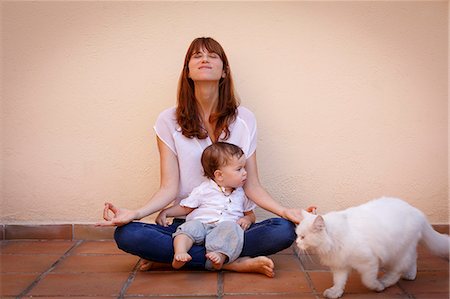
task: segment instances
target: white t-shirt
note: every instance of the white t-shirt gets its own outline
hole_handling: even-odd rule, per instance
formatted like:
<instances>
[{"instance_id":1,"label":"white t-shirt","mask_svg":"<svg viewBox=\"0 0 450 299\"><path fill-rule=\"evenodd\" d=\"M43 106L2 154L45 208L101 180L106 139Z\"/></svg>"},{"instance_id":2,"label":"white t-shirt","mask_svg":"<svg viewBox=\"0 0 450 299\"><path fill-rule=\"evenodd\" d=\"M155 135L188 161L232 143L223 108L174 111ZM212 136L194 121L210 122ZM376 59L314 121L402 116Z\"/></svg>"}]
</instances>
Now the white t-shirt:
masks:
<instances>
[{"instance_id":1,"label":"white t-shirt","mask_svg":"<svg viewBox=\"0 0 450 299\"><path fill-rule=\"evenodd\" d=\"M200 161L203 150L212 143L210 138L203 139L193 138L188 138L182 135L181 129L176 120L176 108L172 107L161 112L154 127L157 136L171 149L178 159L180 179L178 193L174 204L178 203L182 198L186 198L194 188L198 186L207 179L203 174L202 166ZM250 157L256 150L257 138L257 129L255 116L251 111L241 106L238 109L238 114L236 120L229 126L230 135L227 140L222 140L223 134L218 141L225 141L236 145L242 148L246 157Z\"/></svg>"},{"instance_id":2,"label":"white t-shirt","mask_svg":"<svg viewBox=\"0 0 450 299\"><path fill-rule=\"evenodd\" d=\"M245 193L242 187L236 189L231 194L227 196L223 193L218 185L212 180L208 180L195 188L187 198L181 200L180 205L196 209L187 215L186 220L197 220L203 223L209 223L227 221L231 221L235 222L244 215L243 213L255 209L256 205L246 197Z\"/></svg>"}]
</instances>

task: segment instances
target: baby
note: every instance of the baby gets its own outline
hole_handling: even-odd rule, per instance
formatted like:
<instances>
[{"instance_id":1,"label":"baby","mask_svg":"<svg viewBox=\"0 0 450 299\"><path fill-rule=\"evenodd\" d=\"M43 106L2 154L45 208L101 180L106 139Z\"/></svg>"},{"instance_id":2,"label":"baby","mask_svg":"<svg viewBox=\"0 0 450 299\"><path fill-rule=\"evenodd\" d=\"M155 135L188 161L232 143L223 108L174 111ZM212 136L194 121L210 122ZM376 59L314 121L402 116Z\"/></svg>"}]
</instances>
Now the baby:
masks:
<instances>
[{"instance_id":1,"label":"baby","mask_svg":"<svg viewBox=\"0 0 450 299\"><path fill-rule=\"evenodd\" d=\"M162 211L158 217L163 218L187 215L186 222L179 226L173 236L174 256L172 264L173 268L178 269L193 258L187 253L194 244L205 244L207 261L205 268L218 270L222 268L223 264L232 262L238 258L242 250L243 245L244 233L256 219L253 209L257 206L247 198L242 187L245 183L247 174L245 168L246 158L242 149L235 145L224 142L217 142L207 147L202 154L201 161L204 170L204 174L209 180L196 187L187 198L181 200L180 204L168 208Z\"/></svg>"}]
</instances>

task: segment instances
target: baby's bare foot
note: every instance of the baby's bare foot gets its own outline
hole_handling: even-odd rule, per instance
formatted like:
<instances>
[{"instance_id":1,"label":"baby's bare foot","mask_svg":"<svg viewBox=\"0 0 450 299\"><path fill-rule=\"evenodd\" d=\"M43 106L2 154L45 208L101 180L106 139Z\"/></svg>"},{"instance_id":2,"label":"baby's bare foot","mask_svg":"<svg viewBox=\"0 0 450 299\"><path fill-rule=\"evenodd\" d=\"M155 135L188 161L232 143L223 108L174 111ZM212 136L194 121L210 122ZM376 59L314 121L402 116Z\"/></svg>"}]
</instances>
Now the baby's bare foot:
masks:
<instances>
[{"instance_id":1,"label":"baby's bare foot","mask_svg":"<svg viewBox=\"0 0 450 299\"><path fill-rule=\"evenodd\" d=\"M212 263L213 268L216 270L220 270L222 267L227 257L227 256L221 253L217 252L208 252L206 255L207 259L209 259Z\"/></svg>"},{"instance_id":2,"label":"baby's bare foot","mask_svg":"<svg viewBox=\"0 0 450 299\"><path fill-rule=\"evenodd\" d=\"M172 267L176 269L178 269L185 265L185 264L191 260L192 260L192 257L187 253L176 253L172 262Z\"/></svg>"}]
</instances>

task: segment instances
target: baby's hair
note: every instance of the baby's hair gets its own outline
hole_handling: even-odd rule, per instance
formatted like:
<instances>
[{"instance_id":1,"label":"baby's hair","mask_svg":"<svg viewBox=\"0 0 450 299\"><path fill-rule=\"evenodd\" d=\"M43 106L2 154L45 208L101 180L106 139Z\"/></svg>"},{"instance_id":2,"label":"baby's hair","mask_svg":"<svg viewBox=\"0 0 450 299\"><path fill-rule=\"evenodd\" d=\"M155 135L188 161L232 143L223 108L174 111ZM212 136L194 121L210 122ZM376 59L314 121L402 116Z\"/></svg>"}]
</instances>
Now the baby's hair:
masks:
<instances>
[{"instance_id":1,"label":"baby's hair","mask_svg":"<svg viewBox=\"0 0 450 299\"><path fill-rule=\"evenodd\" d=\"M214 172L221 167L226 166L229 162L232 157L237 157L239 160L244 154L243 150L240 147L230 143L224 142L216 142L207 147L203 152L201 157L201 161L203 168L205 176L211 179L214 179Z\"/></svg>"}]
</instances>

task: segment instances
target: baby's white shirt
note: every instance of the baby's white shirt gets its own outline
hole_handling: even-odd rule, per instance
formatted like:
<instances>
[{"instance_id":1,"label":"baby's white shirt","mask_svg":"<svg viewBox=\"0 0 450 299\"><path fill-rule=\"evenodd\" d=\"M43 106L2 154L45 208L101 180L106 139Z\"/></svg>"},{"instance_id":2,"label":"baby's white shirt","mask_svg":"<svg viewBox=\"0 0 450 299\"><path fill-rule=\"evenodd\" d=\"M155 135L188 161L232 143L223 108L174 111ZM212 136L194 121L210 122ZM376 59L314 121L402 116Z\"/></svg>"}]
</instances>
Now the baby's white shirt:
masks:
<instances>
[{"instance_id":1,"label":"baby's white shirt","mask_svg":"<svg viewBox=\"0 0 450 299\"><path fill-rule=\"evenodd\" d=\"M186 220L197 220L203 223L212 223L226 221L231 221L235 222L240 218L244 216L244 212L252 211L256 207L255 203L246 197L245 193L242 187L236 189L229 195L225 195L217 184L213 180L209 180L196 187L188 197L180 201L180 205L196 209L187 215Z\"/></svg>"}]
</instances>

